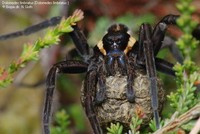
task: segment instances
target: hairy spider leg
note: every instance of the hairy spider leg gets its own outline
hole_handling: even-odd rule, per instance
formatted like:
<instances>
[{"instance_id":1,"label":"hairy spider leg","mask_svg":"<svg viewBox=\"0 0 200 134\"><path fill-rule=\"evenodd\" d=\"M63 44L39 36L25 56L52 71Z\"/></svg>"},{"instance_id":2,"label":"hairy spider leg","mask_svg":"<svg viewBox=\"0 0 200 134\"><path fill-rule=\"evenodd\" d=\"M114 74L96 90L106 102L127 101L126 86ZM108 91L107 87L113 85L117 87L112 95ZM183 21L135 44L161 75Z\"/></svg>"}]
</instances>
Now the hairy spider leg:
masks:
<instances>
[{"instance_id":1,"label":"hairy spider leg","mask_svg":"<svg viewBox=\"0 0 200 134\"><path fill-rule=\"evenodd\" d=\"M171 14L164 17L161 20L155 27L153 31L152 40L152 41L154 44L154 53L155 57L156 57L160 49L164 47L168 47L171 52L173 55L177 60L179 62L182 64L183 62L183 57L179 50L178 49L176 45L174 40L171 38L165 35L167 28L168 25L176 25L176 23L177 19L181 16L177 15L171 15ZM162 59L156 58L156 66L157 70L167 74L175 76L175 73L173 69L173 64L170 63ZM200 31L200 25L199 23L193 32L193 36L198 40L199 40L199 36L198 34Z\"/></svg>"},{"instance_id":2,"label":"hairy spider leg","mask_svg":"<svg viewBox=\"0 0 200 134\"><path fill-rule=\"evenodd\" d=\"M96 91L97 77L97 70L95 69L91 69L93 70L88 71L85 78L84 85L84 89L83 91L85 95L84 99L84 103L83 106L84 104L86 114L89 120L93 130L94 134L103 134L100 124L96 116L96 114L94 110L94 105L92 97L93 96L93 92Z\"/></svg>"},{"instance_id":3,"label":"hairy spider leg","mask_svg":"<svg viewBox=\"0 0 200 134\"><path fill-rule=\"evenodd\" d=\"M168 36L165 36L163 42L162 40L162 44L161 49L168 48L172 54L175 59L181 64L183 64L184 58L177 46L175 40Z\"/></svg>"},{"instance_id":4,"label":"hairy spider leg","mask_svg":"<svg viewBox=\"0 0 200 134\"><path fill-rule=\"evenodd\" d=\"M144 61L144 53L143 48L144 34L144 28L142 24L139 29L139 31L138 44L139 44L137 58L137 63L142 65Z\"/></svg>"},{"instance_id":5,"label":"hairy spider leg","mask_svg":"<svg viewBox=\"0 0 200 134\"><path fill-rule=\"evenodd\" d=\"M133 86L135 75L134 68L133 67L129 69L128 68L127 77L127 86L126 95L129 102L133 103L135 100L135 94Z\"/></svg>"},{"instance_id":6,"label":"hairy spider leg","mask_svg":"<svg viewBox=\"0 0 200 134\"><path fill-rule=\"evenodd\" d=\"M152 40L154 44L154 55L156 56L161 48L166 47L168 47L170 51L177 60L178 62L183 63L183 57L179 51L179 50L176 45L174 40L168 36L165 36L165 35L167 28L168 25L171 24L175 25L176 23L176 21L179 16L177 15L168 15L164 17L155 27L153 31Z\"/></svg>"},{"instance_id":7,"label":"hairy spider leg","mask_svg":"<svg viewBox=\"0 0 200 134\"><path fill-rule=\"evenodd\" d=\"M56 17L54 17L48 20L46 20L40 23L36 24L24 29L25 30L22 30L15 32L3 35L0 36L0 40L5 40L13 38L16 38L22 36L27 36L31 34L47 28L59 24L62 18L63 17L58 16Z\"/></svg>"},{"instance_id":8,"label":"hairy spider leg","mask_svg":"<svg viewBox=\"0 0 200 134\"><path fill-rule=\"evenodd\" d=\"M103 67L100 67L98 74L98 81L99 89L96 93L95 100L95 104L98 105L102 104L106 97L106 77L104 73L103 72Z\"/></svg>"},{"instance_id":9,"label":"hairy spider leg","mask_svg":"<svg viewBox=\"0 0 200 134\"><path fill-rule=\"evenodd\" d=\"M160 126L159 116L158 109L158 97L156 73L156 69L154 56L153 47L153 43L151 39L152 29L151 31L151 26L148 24L142 24L141 28L143 35L142 35L144 40L139 42L142 44L138 44L143 46L144 47L139 46L144 49L143 50L143 51L145 62L147 74L149 78L150 83L150 87L151 103L154 115L154 118L156 123L156 127L159 128Z\"/></svg>"},{"instance_id":10,"label":"hairy spider leg","mask_svg":"<svg viewBox=\"0 0 200 134\"><path fill-rule=\"evenodd\" d=\"M151 39L152 39L154 52L154 56L156 57L161 48L166 47L168 47L171 52L176 59L181 63L183 63L183 57L176 46L175 41L169 37L165 35L167 28L168 25L173 24L173 25L176 24L176 20L178 19L179 15L168 15L164 17L163 18L155 27L153 31ZM173 64L169 62L159 58L155 58L156 62L156 66L157 70L170 75L175 76L175 73L173 69Z\"/></svg>"},{"instance_id":11,"label":"hairy spider leg","mask_svg":"<svg viewBox=\"0 0 200 134\"><path fill-rule=\"evenodd\" d=\"M167 25L172 24L176 24L176 21L179 16L180 15L168 15L164 17L163 18L156 26L155 26L152 37L152 40L154 44L154 55L156 56L158 53L162 45L162 42L164 39L167 27Z\"/></svg>"},{"instance_id":12,"label":"hairy spider leg","mask_svg":"<svg viewBox=\"0 0 200 134\"><path fill-rule=\"evenodd\" d=\"M165 60L159 58L155 58L155 61L156 69L160 72L173 76L175 76L175 71L173 69L174 64L171 63Z\"/></svg>"},{"instance_id":13,"label":"hairy spider leg","mask_svg":"<svg viewBox=\"0 0 200 134\"><path fill-rule=\"evenodd\" d=\"M174 65L173 64L169 62L159 58L155 58L156 69L161 72L165 73L169 75L175 76L175 73L173 69L172 69ZM144 55L143 46L143 42L145 38L144 30L144 26L142 25L139 30L140 31L139 34L139 38L138 43L139 45L138 50L137 63L141 65L144 65L144 57L145 59ZM151 37L152 39L153 37L155 42L153 42L153 39L152 40L153 43L160 46L161 47L163 39L164 39L164 35L166 30L164 29L166 29L165 25L161 25L161 28L160 26L156 26L156 30L153 31L154 33L155 34ZM151 29L149 25L149 30L150 28L152 32L152 28ZM154 51L156 47L154 45ZM159 42L157 41L158 39L159 41Z\"/></svg>"},{"instance_id":14,"label":"hairy spider leg","mask_svg":"<svg viewBox=\"0 0 200 134\"><path fill-rule=\"evenodd\" d=\"M43 122L44 134L50 134L49 127L49 123L51 114L52 102L56 81L56 74L59 73L83 73L87 71L88 64L85 63L81 61L70 60L68 61L64 61L57 63L53 65L48 73L46 81L46 87L47 87L46 91L46 95L44 107L43 116Z\"/></svg>"},{"instance_id":15,"label":"hairy spider leg","mask_svg":"<svg viewBox=\"0 0 200 134\"><path fill-rule=\"evenodd\" d=\"M97 68L95 71L95 67L89 67L88 71L86 75L84 83L84 87L83 91L86 96L85 96L84 100L84 104L85 112L87 116L92 127L94 133L97 134L102 134L102 129L101 131L100 123L98 123L98 120L95 114L94 109L93 110L94 105L92 97L93 96L92 93L94 91L96 91L96 86L97 82L96 83L97 73ZM75 46L78 53L83 59L85 62L86 63L90 62L88 61L90 57L89 46L87 42L87 40L85 36L81 31L77 25L74 25L73 28L74 30L70 33L69 34L73 41ZM98 81L100 84L101 82ZM100 76L99 76L100 78L102 77Z\"/></svg>"},{"instance_id":16,"label":"hairy spider leg","mask_svg":"<svg viewBox=\"0 0 200 134\"><path fill-rule=\"evenodd\" d=\"M178 62L183 63L183 57L179 51L176 45L174 40L171 38L167 36L165 36L166 30L168 25L177 25L176 20L181 16L177 15L173 15L171 14L164 17L163 18L156 26L154 29L152 37L152 40L154 44L154 55L156 56L161 48L166 47L168 47L173 55L177 60ZM198 40L200 40L200 24L198 24L195 29L194 29L192 33L193 37L197 39Z\"/></svg>"},{"instance_id":17,"label":"hairy spider leg","mask_svg":"<svg viewBox=\"0 0 200 134\"><path fill-rule=\"evenodd\" d=\"M139 64L143 64L145 58L147 74L149 75L151 85L150 87L151 95L152 107L154 111L154 116L156 123L157 128L159 128L159 122L158 105L156 83L156 69L162 72L170 75L175 76L175 73L173 69L173 64L169 62L159 58L155 58L159 51L162 47L168 47L178 60L178 61L182 63L183 59L182 55L179 54L181 53L177 53L178 49L176 48L175 43L171 39L172 42L168 44L164 44L167 39L165 35L167 27L167 25L172 24L176 24L176 21L179 16L177 15L167 15L157 24L153 31L154 32L150 32L153 30L149 24L144 24L140 27L139 40L139 50L138 54L137 61Z\"/></svg>"},{"instance_id":18,"label":"hairy spider leg","mask_svg":"<svg viewBox=\"0 0 200 134\"><path fill-rule=\"evenodd\" d=\"M71 37L76 47L76 49L80 55L84 60L86 62L89 60L90 56L89 50L89 46L86 39L85 35L81 32L77 25L74 25L73 28L74 29L73 32L69 33L69 34Z\"/></svg>"}]
</instances>

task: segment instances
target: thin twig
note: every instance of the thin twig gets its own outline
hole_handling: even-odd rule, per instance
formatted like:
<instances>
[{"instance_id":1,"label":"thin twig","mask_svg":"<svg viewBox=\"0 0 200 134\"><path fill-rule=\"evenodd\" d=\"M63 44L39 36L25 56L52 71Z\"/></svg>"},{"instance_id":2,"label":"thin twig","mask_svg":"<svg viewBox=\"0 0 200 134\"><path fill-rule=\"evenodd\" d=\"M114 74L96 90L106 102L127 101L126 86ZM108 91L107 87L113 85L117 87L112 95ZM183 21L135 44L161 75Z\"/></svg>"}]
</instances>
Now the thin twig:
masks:
<instances>
[{"instance_id":1,"label":"thin twig","mask_svg":"<svg viewBox=\"0 0 200 134\"><path fill-rule=\"evenodd\" d=\"M163 127L156 131L154 134L161 134L166 133L170 131L174 130L180 126L186 123L191 120L200 116L200 103L199 103L196 105L188 111L183 114L177 118L173 120L168 123ZM192 132L191 134L193 134Z\"/></svg>"}]
</instances>

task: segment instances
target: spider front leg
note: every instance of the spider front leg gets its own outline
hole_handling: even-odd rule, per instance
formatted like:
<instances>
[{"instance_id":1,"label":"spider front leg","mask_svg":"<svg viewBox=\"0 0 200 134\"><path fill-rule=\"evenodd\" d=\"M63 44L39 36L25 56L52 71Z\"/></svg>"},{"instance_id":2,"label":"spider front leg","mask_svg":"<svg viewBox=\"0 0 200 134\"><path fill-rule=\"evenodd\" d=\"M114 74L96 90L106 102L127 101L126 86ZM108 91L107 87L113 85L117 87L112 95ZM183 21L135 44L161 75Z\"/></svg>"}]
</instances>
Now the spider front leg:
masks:
<instances>
[{"instance_id":1,"label":"spider front leg","mask_svg":"<svg viewBox=\"0 0 200 134\"><path fill-rule=\"evenodd\" d=\"M54 17L48 20L46 20L40 23L36 24L24 29L25 30L22 30L11 33L3 35L0 35L0 40L5 40L13 38L16 38L22 36L27 36L34 33L49 27L54 26L60 23L60 22L62 18L63 17L58 16L56 17Z\"/></svg>"},{"instance_id":2,"label":"spider front leg","mask_svg":"<svg viewBox=\"0 0 200 134\"><path fill-rule=\"evenodd\" d=\"M141 26L141 30L144 30L140 33L142 33L143 40L141 41L139 41L139 47L141 47L144 55L143 54L144 61L145 59L145 64L148 77L149 77L150 87L151 103L154 116L155 121L156 123L156 127L159 128L160 126L158 110L158 98L157 83L156 70L154 54L153 49L153 43L151 39L151 26L148 24L144 24Z\"/></svg>"},{"instance_id":3,"label":"spider front leg","mask_svg":"<svg viewBox=\"0 0 200 134\"><path fill-rule=\"evenodd\" d=\"M47 90L46 91L46 95L43 114L43 122L44 134L50 134L49 127L49 123L51 114L52 102L55 87L56 75L58 73L82 73L87 71L87 66L89 66L85 63L80 61L70 60L72 61L63 61L58 63L54 65L53 66L50 70L47 76L46 83Z\"/></svg>"},{"instance_id":4,"label":"spider front leg","mask_svg":"<svg viewBox=\"0 0 200 134\"><path fill-rule=\"evenodd\" d=\"M69 34L71 37L76 47L76 49L80 56L87 62L90 56L88 55L90 55L89 52L89 46L86 39L85 35L81 32L77 25L74 25L73 28L74 30Z\"/></svg>"},{"instance_id":5,"label":"spider front leg","mask_svg":"<svg viewBox=\"0 0 200 134\"><path fill-rule=\"evenodd\" d=\"M183 57L179 51L176 45L174 40L167 36L165 36L167 28L168 25L171 24L175 25L177 20L179 16L177 15L167 15L156 25L153 31L151 38L153 45L154 58L155 56L156 57L160 49L164 47L168 47L171 52L175 58L176 58L179 63L183 63ZM173 67L174 65L162 59L156 58L155 57L156 62L156 68L160 71L167 74L174 76L175 76L175 71L174 73Z\"/></svg>"},{"instance_id":6,"label":"spider front leg","mask_svg":"<svg viewBox=\"0 0 200 134\"><path fill-rule=\"evenodd\" d=\"M102 104L106 97L106 77L105 79L106 76L104 74L103 69L101 66L98 73L98 81L99 91L97 91L95 99L95 104L99 105Z\"/></svg>"},{"instance_id":7,"label":"spider front leg","mask_svg":"<svg viewBox=\"0 0 200 134\"><path fill-rule=\"evenodd\" d=\"M130 70L127 75L128 75L127 78L127 89L126 94L128 101L132 103L133 102L135 101L135 95L134 90L132 84L133 86L134 80L134 74L133 76L134 72L131 68Z\"/></svg>"},{"instance_id":8,"label":"spider front leg","mask_svg":"<svg viewBox=\"0 0 200 134\"><path fill-rule=\"evenodd\" d=\"M170 51L177 60L179 63L183 63L183 57L179 51L179 50L176 45L174 40L168 36L165 36L168 25L173 24L171 25L175 25L176 24L176 20L177 20L179 16L177 15L168 15L164 17L155 27L153 31L152 37L152 41L154 45L154 54L156 57L160 49L164 47L168 47Z\"/></svg>"}]
</instances>

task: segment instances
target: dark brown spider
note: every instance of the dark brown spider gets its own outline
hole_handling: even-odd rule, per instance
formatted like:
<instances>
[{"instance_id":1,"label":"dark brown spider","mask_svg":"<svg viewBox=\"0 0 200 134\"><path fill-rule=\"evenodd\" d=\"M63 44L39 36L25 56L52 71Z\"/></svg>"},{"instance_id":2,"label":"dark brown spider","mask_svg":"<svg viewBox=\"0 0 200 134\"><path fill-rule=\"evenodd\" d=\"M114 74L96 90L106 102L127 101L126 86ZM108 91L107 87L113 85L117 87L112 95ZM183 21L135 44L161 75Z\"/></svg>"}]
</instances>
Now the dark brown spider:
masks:
<instances>
[{"instance_id":1,"label":"dark brown spider","mask_svg":"<svg viewBox=\"0 0 200 134\"><path fill-rule=\"evenodd\" d=\"M82 89L82 104L95 134L102 134L103 132L102 128L111 122L120 122L127 126L130 122L131 116L139 111L146 116L142 117L148 122L153 115L158 129L160 125L159 120L159 111L164 99L164 95L160 81L157 77L156 70L170 75L175 76L175 72L173 70L173 64L170 63L162 59L156 57L161 47L165 47L166 46L172 48L179 62L182 62L182 57L176 54L176 50L173 42L169 42L165 34L167 29L167 25L171 24L175 25L176 21L179 16L175 15L166 15L153 29L150 24L145 23L140 26L138 41L130 35L126 26L122 24L116 24L112 25L99 43L91 50L84 35L75 24L74 29L70 34L70 35L73 40L77 50L84 61L76 60L68 60L62 61L53 65L48 74L46 82L47 87L45 103L43 115L43 125L45 134L49 134L49 121L51 114L52 100L55 86L56 76L57 73L86 73L86 75ZM55 17L49 20L25 29L25 30L12 33L6 35L0 36L0 40L3 40L33 33L49 26L55 25L60 22L61 17ZM196 38L199 39L200 24L193 33Z\"/></svg>"},{"instance_id":2,"label":"dark brown spider","mask_svg":"<svg viewBox=\"0 0 200 134\"><path fill-rule=\"evenodd\" d=\"M162 59L156 58L156 56L162 46L162 42L164 39L166 30L168 24L176 24L177 15L167 15L156 25L154 29L148 24L142 24L140 28L138 41L129 34L126 26L122 24L115 24L108 28L107 32L99 43L90 51L86 38L77 26L73 26L74 30L70 35L74 42L78 52L83 59L83 61L73 60L68 60L57 63L50 70L46 82L47 88L43 120L45 134L49 134L49 119L51 111L51 107L56 77L56 73L81 73L86 72L86 75L82 91L82 102L87 116L95 134L103 134L102 126L110 122L114 122L119 121L127 125L130 120L131 110L134 110L138 104L139 108L146 110L147 119L153 114L157 127L159 129L158 91L157 87L160 85L157 81L156 70L157 70L170 75L175 75L172 67L174 65ZM136 86L141 80L149 83L144 90L139 93L138 86ZM123 81L122 88L116 87L112 90L113 86L109 87L109 83L113 83L113 80L116 85L119 81ZM143 100L145 102L145 94L149 94L149 98L146 103L142 104L142 101L138 99L144 95ZM123 113L118 112L119 106L126 104L130 106L121 107L121 111L126 111ZM113 96L113 90L117 91L121 90L121 93L117 92ZM160 88L159 92L162 98L163 98L163 94ZM146 79L142 78L138 80L140 74ZM148 111L153 111L149 115ZM163 99L160 99L161 104Z\"/></svg>"}]
</instances>

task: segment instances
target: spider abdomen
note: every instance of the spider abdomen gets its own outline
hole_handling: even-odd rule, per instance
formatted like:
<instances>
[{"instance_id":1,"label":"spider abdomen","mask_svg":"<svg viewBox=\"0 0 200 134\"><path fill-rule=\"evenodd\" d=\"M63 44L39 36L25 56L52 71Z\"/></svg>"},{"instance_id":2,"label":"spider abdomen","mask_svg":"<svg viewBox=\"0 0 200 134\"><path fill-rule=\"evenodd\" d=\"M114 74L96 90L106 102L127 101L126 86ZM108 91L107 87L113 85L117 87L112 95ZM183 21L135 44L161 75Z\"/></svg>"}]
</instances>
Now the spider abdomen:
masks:
<instances>
[{"instance_id":1,"label":"spider abdomen","mask_svg":"<svg viewBox=\"0 0 200 134\"><path fill-rule=\"evenodd\" d=\"M133 84L135 95L135 102L131 103L127 100L126 93L127 80L127 76L123 76L118 73L114 76L110 76L106 78L106 98L104 102L100 105L96 105L95 108L95 112L100 123L103 128L104 129L106 128L105 127L109 126L111 122L113 123L120 122L124 127L128 129L130 124L131 118L136 114L142 118L143 120L143 124L147 124L152 118L153 117L153 113L151 105L151 99L149 91L149 83L147 75L140 71L136 71L136 76L134 80L134 84ZM159 79L157 79L158 83L159 106L160 111L164 100L164 92L162 86L162 85ZM99 89L98 85L96 89Z\"/></svg>"}]
</instances>

